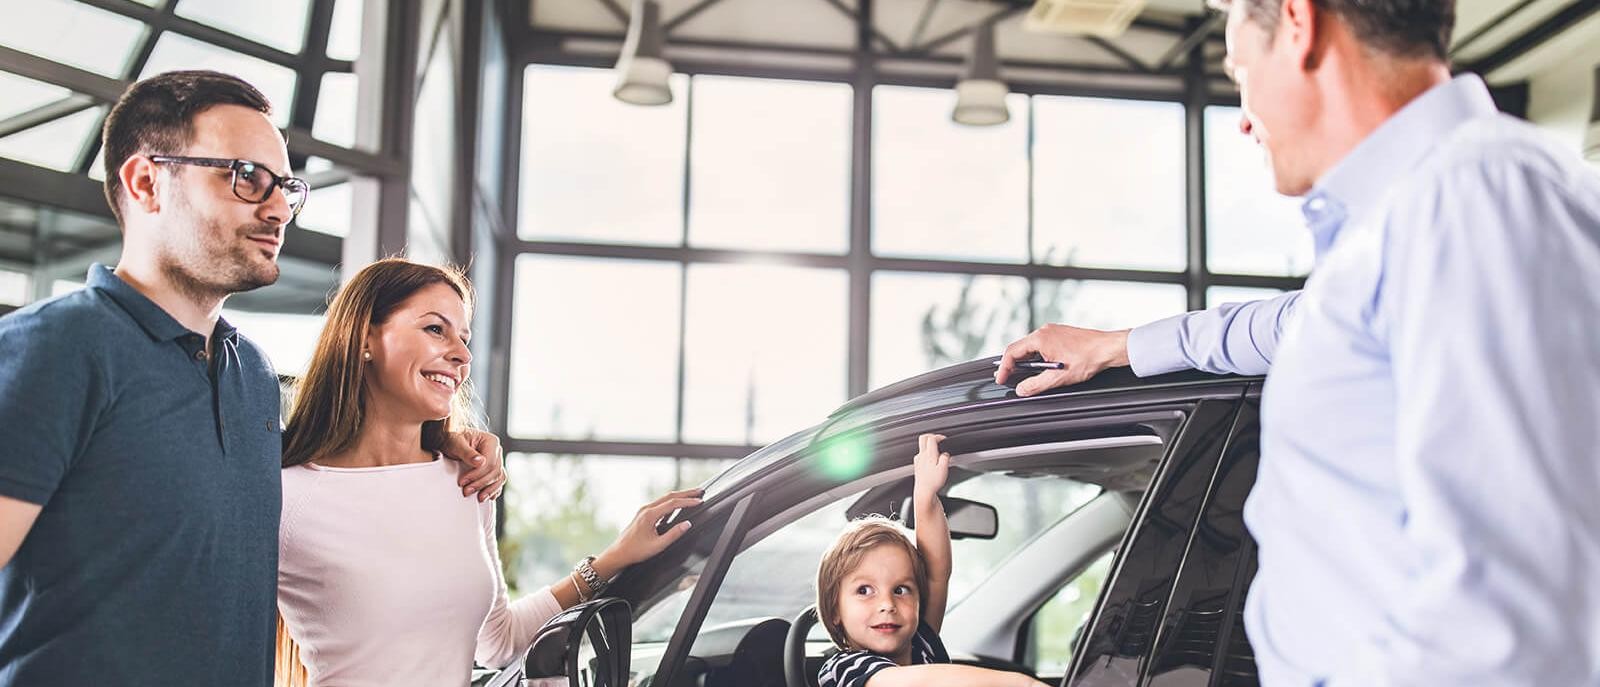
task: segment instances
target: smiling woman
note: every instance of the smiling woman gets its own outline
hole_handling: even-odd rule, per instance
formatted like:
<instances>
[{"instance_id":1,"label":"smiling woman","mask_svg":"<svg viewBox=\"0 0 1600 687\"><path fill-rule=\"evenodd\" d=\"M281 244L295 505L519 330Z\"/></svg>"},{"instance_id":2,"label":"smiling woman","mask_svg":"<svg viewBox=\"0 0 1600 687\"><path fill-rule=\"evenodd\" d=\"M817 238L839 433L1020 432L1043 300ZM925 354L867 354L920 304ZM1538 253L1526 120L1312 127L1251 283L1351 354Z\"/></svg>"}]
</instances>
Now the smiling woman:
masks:
<instances>
[{"instance_id":1,"label":"smiling woman","mask_svg":"<svg viewBox=\"0 0 1600 687\"><path fill-rule=\"evenodd\" d=\"M512 663L544 622L566 607L598 595L621 569L651 556L683 535L688 523L660 534L653 525L666 513L700 503L692 492L673 492L641 508L616 542L552 584L513 601L501 571L495 537L495 503L460 495L468 467L439 455L449 434L469 422L470 319L473 291L461 272L394 258L367 265L335 296L285 429L278 580L279 627L278 684L298 687L309 684L466 685L474 662L497 668Z\"/></svg>"}]
</instances>

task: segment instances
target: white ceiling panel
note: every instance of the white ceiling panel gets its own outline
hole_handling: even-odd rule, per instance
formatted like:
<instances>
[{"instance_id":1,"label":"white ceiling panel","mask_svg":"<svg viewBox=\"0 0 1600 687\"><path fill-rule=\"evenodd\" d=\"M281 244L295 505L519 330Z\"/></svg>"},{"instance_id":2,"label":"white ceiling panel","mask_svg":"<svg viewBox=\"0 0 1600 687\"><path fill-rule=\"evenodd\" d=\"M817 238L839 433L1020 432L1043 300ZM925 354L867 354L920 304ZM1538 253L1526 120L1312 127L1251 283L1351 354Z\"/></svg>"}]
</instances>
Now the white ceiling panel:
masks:
<instances>
[{"instance_id":1,"label":"white ceiling panel","mask_svg":"<svg viewBox=\"0 0 1600 687\"><path fill-rule=\"evenodd\" d=\"M530 0L530 21L534 27L544 29L596 32L622 32L627 27L598 0Z\"/></svg>"},{"instance_id":2,"label":"white ceiling panel","mask_svg":"<svg viewBox=\"0 0 1600 687\"><path fill-rule=\"evenodd\" d=\"M856 41L856 22L852 14L821 0L720 0L676 28L669 36L712 40L733 40L752 43L846 49L853 47ZM663 5L662 15L667 22L698 3L693 0L671 0Z\"/></svg>"}]
</instances>

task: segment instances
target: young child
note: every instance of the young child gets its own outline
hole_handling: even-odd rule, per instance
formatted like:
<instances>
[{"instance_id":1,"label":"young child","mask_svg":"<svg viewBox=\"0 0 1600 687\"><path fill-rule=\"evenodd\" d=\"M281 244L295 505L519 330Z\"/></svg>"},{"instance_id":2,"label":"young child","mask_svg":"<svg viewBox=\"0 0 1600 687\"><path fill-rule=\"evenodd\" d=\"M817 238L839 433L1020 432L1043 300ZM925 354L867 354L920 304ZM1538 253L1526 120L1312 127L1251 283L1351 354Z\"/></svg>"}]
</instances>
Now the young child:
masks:
<instances>
[{"instance_id":1,"label":"young child","mask_svg":"<svg viewBox=\"0 0 1600 687\"><path fill-rule=\"evenodd\" d=\"M947 481L950 456L938 448L943 435L923 434L914 463L914 495L915 546L900 525L877 515L852 522L825 555L818 568L817 616L841 651L824 662L818 678L819 687L874 687L958 685L984 687L1046 687L1023 674L952 664L938 634L943 620L952 566L948 525L937 494Z\"/></svg>"}]
</instances>

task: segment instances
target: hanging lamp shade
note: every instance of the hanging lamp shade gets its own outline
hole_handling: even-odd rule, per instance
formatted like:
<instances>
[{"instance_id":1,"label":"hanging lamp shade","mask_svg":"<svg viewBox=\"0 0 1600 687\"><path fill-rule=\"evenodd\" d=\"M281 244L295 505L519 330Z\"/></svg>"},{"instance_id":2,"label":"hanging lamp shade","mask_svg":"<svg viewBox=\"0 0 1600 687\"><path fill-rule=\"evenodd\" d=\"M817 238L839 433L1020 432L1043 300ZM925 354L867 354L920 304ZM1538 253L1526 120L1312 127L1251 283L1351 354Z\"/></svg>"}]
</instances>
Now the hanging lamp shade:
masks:
<instances>
[{"instance_id":1,"label":"hanging lamp shade","mask_svg":"<svg viewBox=\"0 0 1600 687\"><path fill-rule=\"evenodd\" d=\"M664 40L660 20L660 9L657 0L635 0L629 28L619 61L616 66L618 81L612 95L620 100L636 105L664 105L673 101L670 86L671 66L663 57Z\"/></svg>"},{"instance_id":2,"label":"hanging lamp shade","mask_svg":"<svg viewBox=\"0 0 1600 687\"><path fill-rule=\"evenodd\" d=\"M992 21L987 21L975 28L972 47L961 78L955 86L957 101L952 116L957 123L979 126L1003 124L1010 119L1005 99L1009 93L1007 85L999 79L998 64L994 41L994 27Z\"/></svg>"}]
</instances>

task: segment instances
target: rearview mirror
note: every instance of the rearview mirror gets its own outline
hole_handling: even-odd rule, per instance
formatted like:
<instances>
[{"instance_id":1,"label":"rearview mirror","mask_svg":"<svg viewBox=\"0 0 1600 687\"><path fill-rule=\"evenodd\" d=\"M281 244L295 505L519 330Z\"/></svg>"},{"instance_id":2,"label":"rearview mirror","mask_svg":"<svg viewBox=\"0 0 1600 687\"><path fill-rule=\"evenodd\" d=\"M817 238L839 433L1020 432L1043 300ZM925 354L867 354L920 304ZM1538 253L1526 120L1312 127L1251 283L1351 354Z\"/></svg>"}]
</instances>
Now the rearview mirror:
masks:
<instances>
[{"instance_id":1,"label":"rearview mirror","mask_svg":"<svg viewBox=\"0 0 1600 687\"><path fill-rule=\"evenodd\" d=\"M631 608L625 600L613 597L599 599L576 605L556 615L539 630L525 658L519 687L624 687L628 686L631 637Z\"/></svg>"},{"instance_id":2,"label":"rearview mirror","mask_svg":"<svg viewBox=\"0 0 1600 687\"><path fill-rule=\"evenodd\" d=\"M986 503L955 497L940 495L939 499L945 511L951 539L993 539L997 536L998 524L997 509ZM915 528L913 501L907 497L903 503L901 511L904 515L904 521L907 527Z\"/></svg>"}]
</instances>

